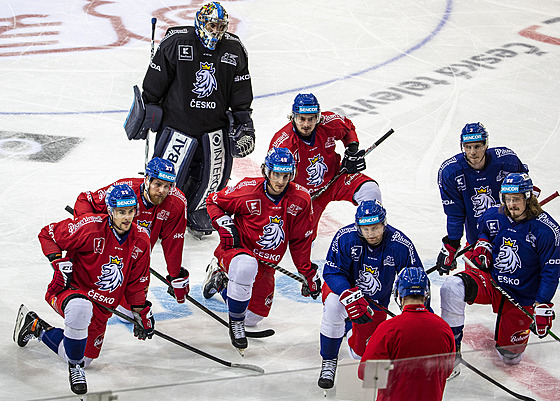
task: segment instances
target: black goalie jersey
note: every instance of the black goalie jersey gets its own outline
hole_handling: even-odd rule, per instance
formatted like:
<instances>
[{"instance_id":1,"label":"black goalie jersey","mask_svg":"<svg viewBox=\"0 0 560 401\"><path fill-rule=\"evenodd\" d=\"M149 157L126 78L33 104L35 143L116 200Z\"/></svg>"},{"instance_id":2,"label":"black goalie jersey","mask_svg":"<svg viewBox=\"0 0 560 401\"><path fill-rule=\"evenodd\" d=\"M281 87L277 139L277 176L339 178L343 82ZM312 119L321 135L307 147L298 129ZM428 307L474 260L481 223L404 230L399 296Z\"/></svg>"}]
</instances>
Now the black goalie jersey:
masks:
<instances>
[{"instance_id":1,"label":"black goalie jersey","mask_svg":"<svg viewBox=\"0 0 560 401\"><path fill-rule=\"evenodd\" d=\"M145 103L160 104L163 110L162 127L169 126L197 138L206 133L228 126L227 109L234 111L249 110L253 99L251 81L248 66L248 56L245 48L237 36L226 32L213 51L206 49L199 40L192 25L169 28L160 44L149 67L143 82L143 98Z\"/></svg>"}]
</instances>

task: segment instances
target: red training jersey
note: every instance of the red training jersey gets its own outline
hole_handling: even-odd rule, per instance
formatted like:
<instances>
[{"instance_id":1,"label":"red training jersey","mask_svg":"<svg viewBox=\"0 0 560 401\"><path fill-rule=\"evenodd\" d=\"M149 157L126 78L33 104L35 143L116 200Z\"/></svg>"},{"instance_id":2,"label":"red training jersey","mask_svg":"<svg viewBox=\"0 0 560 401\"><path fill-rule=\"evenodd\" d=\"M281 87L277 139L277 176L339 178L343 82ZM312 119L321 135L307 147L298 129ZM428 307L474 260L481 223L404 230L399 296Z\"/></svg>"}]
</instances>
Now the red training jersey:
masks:
<instances>
[{"instance_id":1,"label":"red training jersey","mask_svg":"<svg viewBox=\"0 0 560 401\"><path fill-rule=\"evenodd\" d=\"M131 305L144 305L149 284L150 246L150 240L144 229L133 223L127 235L122 238L118 239L109 224L109 215L88 214L76 219L69 218L57 223L52 223L42 228L38 236L44 254L61 253L66 250L66 256L73 260L73 269L71 286L86 292L90 298L112 309L119 305L122 297Z\"/></svg>"},{"instance_id":2,"label":"red training jersey","mask_svg":"<svg viewBox=\"0 0 560 401\"><path fill-rule=\"evenodd\" d=\"M162 203L156 206L148 202L143 195L144 178L130 178L117 181L94 192L88 191L80 193L74 207L74 216L78 217L88 213L107 213L107 208L105 202L105 195L107 190L111 185L126 184L132 188L139 201L139 207L137 215L134 220L138 225L146 229L150 237L151 247L153 248L160 238L168 272L173 277L178 277L181 268L184 239L187 223L187 201L183 193L177 188L172 188Z\"/></svg>"},{"instance_id":3,"label":"red training jersey","mask_svg":"<svg viewBox=\"0 0 560 401\"><path fill-rule=\"evenodd\" d=\"M309 138L309 144L304 141L296 132L291 121L273 136L269 148L278 147L288 148L295 157L297 165L297 172L294 182L303 186L312 194L328 183L339 171L341 156L335 150L337 140L341 140L345 146L352 142L358 142L358 138L352 121L343 116L327 111L322 113L321 120Z\"/></svg>"}]
</instances>

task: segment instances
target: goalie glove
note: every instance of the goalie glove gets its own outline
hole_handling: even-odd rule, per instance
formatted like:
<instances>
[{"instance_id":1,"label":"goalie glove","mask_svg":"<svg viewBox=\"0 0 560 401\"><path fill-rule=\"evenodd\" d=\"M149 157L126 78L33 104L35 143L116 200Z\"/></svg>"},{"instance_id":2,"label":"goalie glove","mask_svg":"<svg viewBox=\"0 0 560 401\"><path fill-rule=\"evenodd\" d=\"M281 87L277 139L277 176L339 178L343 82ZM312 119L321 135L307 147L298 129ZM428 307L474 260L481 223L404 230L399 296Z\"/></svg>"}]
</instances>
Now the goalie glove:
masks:
<instances>
[{"instance_id":1,"label":"goalie glove","mask_svg":"<svg viewBox=\"0 0 560 401\"><path fill-rule=\"evenodd\" d=\"M534 321L531 325L531 330L540 338L544 338L548 334L548 330L552 327L552 321L555 317L555 313L552 308L553 304L551 303L538 304L538 305L534 307Z\"/></svg>"},{"instance_id":2,"label":"goalie glove","mask_svg":"<svg viewBox=\"0 0 560 401\"><path fill-rule=\"evenodd\" d=\"M179 274L177 277L173 277L167 274L167 281L172 285L168 289L168 293L176 299L177 303L184 303L188 294L190 290L189 272L181 266Z\"/></svg>"},{"instance_id":3,"label":"goalie glove","mask_svg":"<svg viewBox=\"0 0 560 401\"><path fill-rule=\"evenodd\" d=\"M373 321L373 311L364 297L362 291L357 287L345 290L340 296L339 299L346 309L348 316L354 323L363 324Z\"/></svg>"},{"instance_id":4,"label":"goalie glove","mask_svg":"<svg viewBox=\"0 0 560 401\"><path fill-rule=\"evenodd\" d=\"M227 215L225 215L215 220L215 225L217 225L217 230L220 237L220 243L221 247L227 250L228 249L236 248L240 247L240 240L238 231L231 217Z\"/></svg>"},{"instance_id":5,"label":"goalie glove","mask_svg":"<svg viewBox=\"0 0 560 401\"><path fill-rule=\"evenodd\" d=\"M471 260L476 267L483 271L488 272L493 260L492 253L492 244L484 239L479 239L473 251Z\"/></svg>"},{"instance_id":6,"label":"goalie glove","mask_svg":"<svg viewBox=\"0 0 560 401\"><path fill-rule=\"evenodd\" d=\"M365 150L358 150L358 143L354 142L349 144L346 148L343 159L341 165L341 171L345 169L348 174L354 174L359 172L365 170L366 166L365 157Z\"/></svg>"},{"instance_id":7,"label":"goalie glove","mask_svg":"<svg viewBox=\"0 0 560 401\"><path fill-rule=\"evenodd\" d=\"M134 329L134 336L140 340L151 339L154 333L155 324L155 320L151 308L152 303L147 300L143 306L132 306L132 312L135 320ZM142 308L140 311L134 310Z\"/></svg>"},{"instance_id":8,"label":"goalie glove","mask_svg":"<svg viewBox=\"0 0 560 401\"><path fill-rule=\"evenodd\" d=\"M241 158L246 156L253 152L255 147L255 131L250 111L239 111L235 112L227 111L229 122L229 128L228 132L230 152L233 158Z\"/></svg>"},{"instance_id":9,"label":"goalie glove","mask_svg":"<svg viewBox=\"0 0 560 401\"><path fill-rule=\"evenodd\" d=\"M48 287L47 292L47 296L52 295L56 295L68 288L69 288L72 279L73 265L71 258L60 258L52 260L51 265L54 271L53 277Z\"/></svg>"},{"instance_id":10,"label":"goalie glove","mask_svg":"<svg viewBox=\"0 0 560 401\"><path fill-rule=\"evenodd\" d=\"M306 278L304 275L306 282L302 284L301 292L302 296L307 297L311 296L313 299L317 299L321 292L321 286L322 284L318 274L318 267L315 263L311 263L312 271Z\"/></svg>"},{"instance_id":11,"label":"goalie glove","mask_svg":"<svg viewBox=\"0 0 560 401\"><path fill-rule=\"evenodd\" d=\"M438 256L436 263L437 270L440 275L449 274L450 271L456 269L457 265L455 258L455 254L460 246L460 240L450 240L448 236L445 236L442 240L442 248Z\"/></svg>"}]
</instances>

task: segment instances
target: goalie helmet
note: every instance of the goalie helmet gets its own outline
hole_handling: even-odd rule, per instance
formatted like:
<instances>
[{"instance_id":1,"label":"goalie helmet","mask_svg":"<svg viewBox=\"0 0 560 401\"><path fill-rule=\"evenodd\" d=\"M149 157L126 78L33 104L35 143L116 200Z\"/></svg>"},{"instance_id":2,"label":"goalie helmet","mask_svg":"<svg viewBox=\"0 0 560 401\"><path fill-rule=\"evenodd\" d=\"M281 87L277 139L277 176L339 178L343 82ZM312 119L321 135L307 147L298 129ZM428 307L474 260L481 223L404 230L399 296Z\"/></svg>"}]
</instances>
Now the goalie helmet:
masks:
<instances>
[{"instance_id":1,"label":"goalie helmet","mask_svg":"<svg viewBox=\"0 0 560 401\"><path fill-rule=\"evenodd\" d=\"M137 207L137 199L136 195L130 186L126 184L119 184L110 186L106 192L105 201L109 215L112 215L113 209L123 207L128 207L132 206Z\"/></svg>"},{"instance_id":2,"label":"goalie helmet","mask_svg":"<svg viewBox=\"0 0 560 401\"><path fill-rule=\"evenodd\" d=\"M290 182L295 178L296 170L296 165L295 160L292 154L289 149L285 148L279 148L273 147L268 153L265 159L264 165L265 173L266 177L268 178L271 171L279 173L290 173Z\"/></svg>"},{"instance_id":3,"label":"goalie helmet","mask_svg":"<svg viewBox=\"0 0 560 401\"><path fill-rule=\"evenodd\" d=\"M488 133L485 128L484 125L479 122L475 123L469 123L464 126L461 132L460 144L462 150L465 143L479 142L483 142L486 146L488 143Z\"/></svg>"},{"instance_id":4,"label":"goalie helmet","mask_svg":"<svg viewBox=\"0 0 560 401\"><path fill-rule=\"evenodd\" d=\"M363 236L360 226L371 225L379 223L386 225L386 211L381 204L377 201L369 200L361 202L356 211L355 218L355 225L360 236Z\"/></svg>"},{"instance_id":5,"label":"goalie helmet","mask_svg":"<svg viewBox=\"0 0 560 401\"><path fill-rule=\"evenodd\" d=\"M500 196L502 203L505 203L503 194L513 194L518 193L525 194L525 198L527 199L531 197L533 189L533 184L531 178L525 173L509 173L506 177L502 183L501 186Z\"/></svg>"},{"instance_id":6,"label":"goalie helmet","mask_svg":"<svg viewBox=\"0 0 560 401\"><path fill-rule=\"evenodd\" d=\"M171 161L157 157L155 157L151 160L150 160L146 166L145 177L148 177L150 180L154 178L173 183L175 183L176 179L175 167Z\"/></svg>"},{"instance_id":7,"label":"goalie helmet","mask_svg":"<svg viewBox=\"0 0 560 401\"><path fill-rule=\"evenodd\" d=\"M196 13L195 22L195 30L197 35L204 46L210 50L214 50L217 44L222 38L228 27L229 22L227 12L219 2L211 2L206 4Z\"/></svg>"},{"instance_id":8,"label":"goalie helmet","mask_svg":"<svg viewBox=\"0 0 560 401\"><path fill-rule=\"evenodd\" d=\"M402 269L395 280L394 289L394 296L397 301L401 298L411 295L419 295L424 297L428 297L430 290L430 286L428 276L422 267L407 267Z\"/></svg>"}]
</instances>

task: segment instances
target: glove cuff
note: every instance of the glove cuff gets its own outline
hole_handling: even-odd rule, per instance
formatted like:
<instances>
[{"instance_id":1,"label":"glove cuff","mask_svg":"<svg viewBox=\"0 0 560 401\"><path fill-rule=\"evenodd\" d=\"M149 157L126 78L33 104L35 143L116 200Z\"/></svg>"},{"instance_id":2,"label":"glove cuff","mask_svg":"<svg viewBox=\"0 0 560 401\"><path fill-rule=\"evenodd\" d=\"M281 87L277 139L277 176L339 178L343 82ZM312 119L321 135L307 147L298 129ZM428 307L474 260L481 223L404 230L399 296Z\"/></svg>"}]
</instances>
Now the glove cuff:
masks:
<instances>
[{"instance_id":1,"label":"glove cuff","mask_svg":"<svg viewBox=\"0 0 560 401\"><path fill-rule=\"evenodd\" d=\"M214 220L214 221L218 227L223 227L224 225L228 225L233 224L233 222L232 218L228 215L224 215L220 217Z\"/></svg>"},{"instance_id":2,"label":"glove cuff","mask_svg":"<svg viewBox=\"0 0 560 401\"><path fill-rule=\"evenodd\" d=\"M352 155L357 153L359 148L359 143L357 142L351 142L351 143L347 145L346 150L349 154L353 154Z\"/></svg>"},{"instance_id":3,"label":"glove cuff","mask_svg":"<svg viewBox=\"0 0 560 401\"><path fill-rule=\"evenodd\" d=\"M443 245L444 244L445 244L449 245L455 249L456 251L460 246L460 239L456 240L450 240L447 234L446 236L442 238Z\"/></svg>"}]
</instances>

